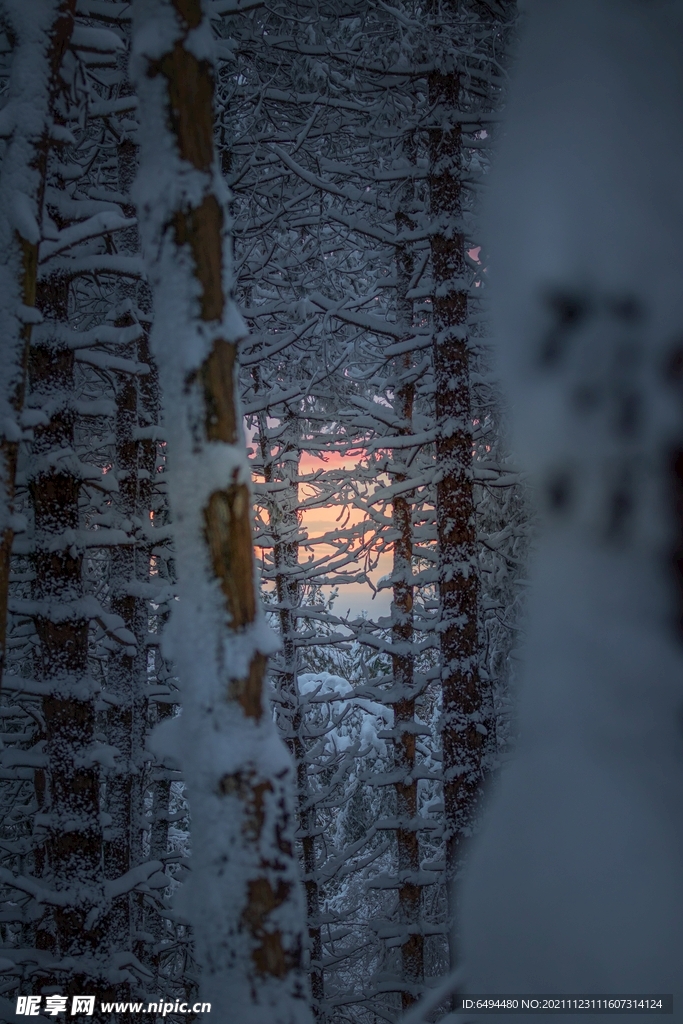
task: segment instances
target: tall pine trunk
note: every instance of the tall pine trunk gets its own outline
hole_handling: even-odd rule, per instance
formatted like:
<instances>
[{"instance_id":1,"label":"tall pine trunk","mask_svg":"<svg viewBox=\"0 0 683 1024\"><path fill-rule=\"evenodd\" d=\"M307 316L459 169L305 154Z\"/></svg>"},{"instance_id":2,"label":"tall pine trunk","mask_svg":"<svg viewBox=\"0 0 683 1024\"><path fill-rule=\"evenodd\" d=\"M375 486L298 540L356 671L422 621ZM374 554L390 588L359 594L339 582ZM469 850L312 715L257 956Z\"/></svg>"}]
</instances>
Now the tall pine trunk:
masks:
<instances>
[{"instance_id":1,"label":"tall pine trunk","mask_svg":"<svg viewBox=\"0 0 683 1024\"><path fill-rule=\"evenodd\" d=\"M414 634L413 598L413 507L410 493L395 495L392 502L392 522L396 535L393 547L392 588L392 654L394 733L394 764L401 774L395 785L397 819L398 891L400 925L404 933L401 945L402 1005L404 1010L415 1001L424 978L424 937L421 930L420 843L417 829L418 805L418 784L414 774L416 755L415 691L413 638ZM408 296L415 264L409 242L396 246L397 298L397 321L408 338L413 331L413 302ZM398 360L395 411L401 424L399 432L405 435L412 431L415 388L410 373L414 358L409 354ZM406 481L405 452L399 448L392 455L399 465L392 478L396 484ZM402 211L396 217L397 231L409 231L413 225L406 212ZM411 187L405 188L407 200L413 196Z\"/></svg>"},{"instance_id":2,"label":"tall pine trunk","mask_svg":"<svg viewBox=\"0 0 683 1024\"><path fill-rule=\"evenodd\" d=\"M305 909L297 877L291 818L292 767L286 748L278 738L265 695L266 657L274 642L265 626L255 587L251 524L250 473L236 400L236 344L244 330L230 298L231 275L225 194L215 160L213 141L213 76L210 29L197 0L137 0L135 7L135 48L143 130L138 205L157 318L150 342L159 364L164 394L171 466L168 489L175 522L180 601L171 627L183 694L183 715L157 730L156 747L179 756L187 780L193 827L194 870L186 898L187 913L193 924L205 992L217 1008L227 1007L246 1024L267 1019L288 1024L311 1019L300 960Z\"/></svg>"},{"instance_id":3,"label":"tall pine trunk","mask_svg":"<svg viewBox=\"0 0 683 1024\"><path fill-rule=\"evenodd\" d=\"M36 305L38 251L54 105L60 87L59 70L73 31L75 0L45 0L34 6L14 0L3 5L4 27L14 47L6 104L3 108L3 124L12 123L12 129L0 176L0 288L4 299L0 324L3 381L0 393L0 416L2 420L0 439L0 679L4 668L11 551L15 532L13 517L16 465L21 428L18 420L24 404L27 359L32 324L41 320Z\"/></svg>"},{"instance_id":4,"label":"tall pine trunk","mask_svg":"<svg viewBox=\"0 0 683 1024\"><path fill-rule=\"evenodd\" d=\"M292 756L296 770L298 840L301 844L301 863L306 901L306 912L308 936L308 969L310 977L313 1013L319 1022L323 1017L324 981L322 963L322 938L320 920L320 887L317 876L315 804L311 802L304 716L298 686L297 610L301 602L301 587L298 577L300 520L298 510L298 483L300 456L300 426L294 414L289 413L278 433L279 452L276 457L271 454L266 413L259 415L259 432L265 484L279 484L269 505L269 515L273 541L273 556L280 639L282 647L276 685L279 704L278 725Z\"/></svg>"},{"instance_id":5,"label":"tall pine trunk","mask_svg":"<svg viewBox=\"0 0 683 1024\"><path fill-rule=\"evenodd\" d=\"M114 698L106 713L107 740L117 751L117 764L107 775L105 809L111 819L104 847L104 868L107 879L115 879L147 859L143 853L141 834L144 793L144 751L147 729L147 702L146 693L150 604L144 588L149 586L151 544L144 535L149 526L156 453L156 443L144 438L151 422L157 422L155 396L158 386L152 367L142 376L128 372L113 375L116 404L114 464L118 488L113 497L114 526L126 536L124 542L112 548L110 559L111 612L120 617L129 642L116 644L108 659L107 688ZM128 331L131 340L120 346L119 353L134 365L149 364L148 330L136 321L141 284L131 279L117 280L112 300L117 304L115 326ZM114 899L108 922L108 932L114 948L134 949L133 932L143 932L139 894L125 893ZM118 193L129 197L138 163L138 146L125 136L117 144ZM140 254L138 227L132 225L118 234L118 248L133 254ZM128 50L118 57L123 81L118 95L130 95L133 90L128 80ZM127 204L126 216L134 216L135 210ZM141 943L136 942L135 949L142 954Z\"/></svg>"},{"instance_id":6,"label":"tall pine trunk","mask_svg":"<svg viewBox=\"0 0 683 1024\"><path fill-rule=\"evenodd\" d=\"M456 965L455 879L461 860L463 842L471 833L482 782L481 770L484 730L481 723L482 693L478 659L478 600L479 592L473 484L473 436L470 390L470 353L468 341L468 275L463 228L462 133L458 114L461 92L458 68L442 68L429 75L429 97L433 127L430 131L430 198L432 222L433 316L434 339L433 348L437 434L436 449L438 476L436 500L442 701L443 708L442 735L446 848L449 901L449 942L451 965Z\"/></svg>"},{"instance_id":7,"label":"tall pine trunk","mask_svg":"<svg viewBox=\"0 0 683 1024\"><path fill-rule=\"evenodd\" d=\"M66 277L53 277L39 285L38 302L44 321L30 348L28 374L30 408L43 410L44 420L35 430L28 485L34 519L32 612L38 643L34 657L35 675L49 690L42 703L45 731L46 771L36 772L36 795L41 825L36 826L42 842L35 851L35 872L55 894L36 928L36 946L66 961L64 974L49 975L43 980L54 983L68 977L67 992L81 993L102 940L98 908L103 902L102 855L95 711L96 687L88 672L88 645L89 623L83 587L83 547L79 544L81 468L74 449L74 350L64 345L60 332L67 322L69 287Z\"/></svg>"}]
</instances>

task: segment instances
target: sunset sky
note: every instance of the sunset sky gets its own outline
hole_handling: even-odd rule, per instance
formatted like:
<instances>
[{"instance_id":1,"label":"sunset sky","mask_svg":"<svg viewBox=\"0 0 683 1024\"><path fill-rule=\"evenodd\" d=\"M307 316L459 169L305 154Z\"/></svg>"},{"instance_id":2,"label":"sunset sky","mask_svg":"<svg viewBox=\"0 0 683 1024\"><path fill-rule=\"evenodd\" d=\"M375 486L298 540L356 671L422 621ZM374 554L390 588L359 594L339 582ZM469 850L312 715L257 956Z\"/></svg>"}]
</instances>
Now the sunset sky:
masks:
<instances>
[{"instance_id":1,"label":"sunset sky","mask_svg":"<svg viewBox=\"0 0 683 1024\"><path fill-rule=\"evenodd\" d=\"M365 584L344 584L339 587L339 595L335 603L334 610L342 616L350 612L353 617L364 611L373 619L389 614L391 599L390 590L383 590L374 597L371 588ZM327 508L304 511L302 515L302 526L306 531L310 539L322 536L343 524L348 525L361 521L362 513L352 509L347 520L344 506L335 506ZM302 475L313 472L321 468L340 468L353 469L358 461L358 456L346 457L335 453L327 454L325 462L308 453L304 453L301 458L300 469ZM380 578L391 571L391 554L381 556L378 566L371 574L375 586ZM320 557L325 549L321 546L316 549L316 557ZM302 560L306 558L308 553L304 549L301 553ZM303 484L302 492L306 489Z\"/></svg>"}]
</instances>

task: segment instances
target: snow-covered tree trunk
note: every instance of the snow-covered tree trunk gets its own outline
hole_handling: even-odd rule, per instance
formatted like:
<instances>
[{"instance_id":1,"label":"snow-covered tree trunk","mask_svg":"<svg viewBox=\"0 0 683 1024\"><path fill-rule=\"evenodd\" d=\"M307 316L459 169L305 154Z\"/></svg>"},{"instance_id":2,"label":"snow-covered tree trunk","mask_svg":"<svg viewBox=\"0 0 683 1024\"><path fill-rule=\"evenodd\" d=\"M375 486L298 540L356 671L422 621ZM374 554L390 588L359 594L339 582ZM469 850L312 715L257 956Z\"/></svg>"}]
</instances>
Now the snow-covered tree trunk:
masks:
<instances>
[{"instance_id":1,"label":"snow-covered tree trunk","mask_svg":"<svg viewBox=\"0 0 683 1024\"><path fill-rule=\"evenodd\" d=\"M13 507L18 446L21 433L20 416L24 400L27 353L33 324L41 319L35 305L41 216L49 148L53 137L53 106L59 87L59 69L73 31L75 0L38 0L30 6L21 0L4 0L0 8L4 28L14 48L6 102L3 107L0 134L8 139L0 176L0 360L2 364L2 384L0 388L0 679L4 666L10 555L14 536Z\"/></svg>"},{"instance_id":2,"label":"snow-covered tree trunk","mask_svg":"<svg viewBox=\"0 0 683 1024\"><path fill-rule=\"evenodd\" d=\"M112 548L110 559L110 610L122 620L127 642L116 644L108 659L107 688L114 698L106 712L107 740L117 750L117 763L107 776L105 810L109 819L104 848L105 877L113 880L144 862L141 839L145 745L147 726L146 689L150 608L145 588L149 586L151 544L140 539L149 528L157 445L143 437L157 420L153 408L156 377L150 370L142 376L129 372L113 375L116 400L114 462L118 491L114 494L112 526L125 536L125 542ZM131 340L119 347L120 355L133 366L148 366L148 329L137 322L140 283L126 278L117 281L113 290L117 316L114 327L128 331ZM124 893L114 900L107 927L116 948L131 949L133 931L143 931L141 922L135 923L133 893ZM138 162L138 147L131 138L122 134L117 145L117 192L129 200ZM138 226L134 224L118 234L118 248L132 255L140 253ZM121 79L118 95L123 98L132 94L127 68L129 49L118 55ZM125 213L135 215L129 205Z\"/></svg>"},{"instance_id":3,"label":"snow-covered tree trunk","mask_svg":"<svg viewBox=\"0 0 683 1024\"><path fill-rule=\"evenodd\" d=\"M405 1010L417 997L424 979L424 937L421 930L420 839L417 829L418 807L418 782L415 776L416 752L415 683L413 642L414 638L413 533L413 495L409 492L395 495L392 502L392 524L394 531L392 577L392 654L394 729L394 764L399 776L394 787L396 793L398 893L400 925L402 931L401 958L402 1005ZM413 333L413 302L409 296L415 261L410 242L396 246L396 322L408 339ZM400 424L399 433L406 435L412 432L415 388L410 372L414 361L409 353L397 360L399 367L394 410ZM406 481L405 452L399 448L393 454L395 470L391 477L397 485ZM414 225L406 210L400 210L396 218L397 232L409 232ZM407 207L412 197L412 183L402 189Z\"/></svg>"},{"instance_id":4,"label":"snow-covered tree trunk","mask_svg":"<svg viewBox=\"0 0 683 1024\"><path fill-rule=\"evenodd\" d=\"M104 849L105 876L113 880L141 862L140 827L142 808L141 787L146 705L143 693L147 678L149 607L146 598L136 591L137 581L143 585L149 575L149 549L140 551L138 544L127 542L113 548L110 561L111 612L119 617L123 624L126 642L117 643L108 660L107 689L113 698L106 713L107 741L117 750L117 765L109 774L106 787L106 813L110 817ZM115 498L117 529L131 532L147 518L150 503L150 477L137 477L141 469L138 411L138 384L135 376L129 373L116 375L115 464L118 488ZM124 893L114 901L109 922L110 935L117 948L129 948L132 938L132 894ZM121 355L137 362L138 342L121 347ZM134 326L129 313L115 321L118 327Z\"/></svg>"},{"instance_id":5,"label":"snow-covered tree trunk","mask_svg":"<svg viewBox=\"0 0 683 1024\"><path fill-rule=\"evenodd\" d=\"M292 766L285 745L277 738L264 687L266 660L274 642L264 622L255 587L252 544L250 476L235 393L236 345L244 329L230 297L231 274L225 192L214 156L212 39L199 0L136 0L134 53L142 119L141 173L136 187L144 247L157 313L150 343L160 366L171 462L168 491L175 522L180 601L172 619L173 649L183 688L183 716L166 723L157 731L156 746L179 757L187 780L193 828L193 874L186 887L185 906L194 928L205 993L218 1008L228 1008L244 1022L270 1020L290 1024L311 1019L300 961L305 915L294 850L291 817Z\"/></svg>"},{"instance_id":6,"label":"snow-covered tree trunk","mask_svg":"<svg viewBox=\"0 0 683 1024\"><path fill-rule=\"evenodd\" d=\"M308 776L309 767L305 738L306 727L298 685L299 668L296 615L301 603L301 587L299 579L299 538L300 524L298 487L301 424L290 409L278 432L279 454L276 460L271 455L266 414L259 415L259 430L265 484L279 483L269 504L270 527L273 538L273 556L281 649L276 685L279 706L278 726L287 743L295 765L297 782L297 818L305 894L308 937L308 966L314 1015L321 1020L324 983L322 963L322 941L320 919L320 888L317 870L316 845L316 807L312 800ZM274 473L274 462L279 463Z\"/></svg>"},{"instance_id":7,"label":"snow-covered tree trunk","mask_svg":"<svg viewBox=\"0 0 683 1024\"><path fill-rule=\"evenodd\" d=\"M449 893L454 894L453 880L459 866L463 839L470 835L481 786L481 765L484 729L481 720L482 690L479 672L478 631L479 586L473 476L473 432L470 389L470 356L468 338L468 273L463 222L462 135L459 113L461 69L445 64L447 57L442 53L443 66L429 76L429 97L434 125L430 131L430 204L432 223L433 312L437 479L436 514L438 545L438 584L440 603L440 636L443 721L442 736L447 874L450 880ZM452 899L449 912L451 964L455 965L454 903ZM455 0L447 4L451 18L458 5Z\"/></svg>"},{"instance_id":8,"label":"snow-covered tree trunk","mask_svg":"<svg viewBox=\"0 0 683 1024\"><path fill-rule=\"evenodd\" d=\"M681 527L672 513L675 486L672 471L681 436L682 224L683 147L675 126L683 115L680 51L683 32L680 4L619 0L545 0L532 6L494 181L489 220L491 286L500 361L513 412L516 440L522 462L532 473L541 510L542 537L535 554L517 748L491 803L472 857L463 897L463 935L470 991L641 992L674 993L674 1020L681 1020L683 937L683 751L681 720L683 665L671 552Z\"/></svg>"},{"instance_id":9,"label":"snow-covered tree trunk","mask_svg":"<svg viewBox=\"0 0 683 1024\"><path fill-rule=\"evenodd\" d=\"M80 523L79 503L83 466L75 452L74 421L74 349L63 344L63 333L68 320L69 280L64 276L55 275L39 283L37 302L43 317L39 335L35 331L27 363L30 407L42 414L35 429L28 483L34 522L33 580L31 610L38 642L34 657L35 674L47 690L41 706L45 724L46 771L36 772L36 796L39 809L36 838L43 840L35 852L35 872L54 893L36 931L36 945L60 958L71 959L67 972L76 984L99 973L93 961L103 940L100 911L103 902L102 839L95 711L96 685L88 673L89 616L83 588L83 547L78 538Z\"/></svg>"}]
</instances>

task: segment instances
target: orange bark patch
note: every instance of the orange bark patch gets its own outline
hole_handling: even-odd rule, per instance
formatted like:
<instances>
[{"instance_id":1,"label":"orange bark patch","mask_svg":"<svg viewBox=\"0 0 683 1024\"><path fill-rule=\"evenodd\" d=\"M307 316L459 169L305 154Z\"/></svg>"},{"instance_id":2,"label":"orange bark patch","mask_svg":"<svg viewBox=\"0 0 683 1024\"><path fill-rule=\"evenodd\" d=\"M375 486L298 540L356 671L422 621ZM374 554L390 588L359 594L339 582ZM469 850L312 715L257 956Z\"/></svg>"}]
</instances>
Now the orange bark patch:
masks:
<instances>
[{"instance_id":1,"label":"orange bark patch","mask_svg":"<svg viewBox=\"0 0 683 1024\"><path fill-rule=\"evenodd\" d=\"M219 441L230 444L235 443L237 439L237 426L235 414L234 385L233 379L236 356L235 346L228 343L221 339L216 339L210 354L201 367L199 375L203 387L205 411L205 427L207 439L211 441Z\"/></svg>"},{"instance_id":2,"label":"orange bark patch","mask_svg":"<svg viewBox=\"0 0 683 1024\"><path fill-rule=\"evenodd\" d=\"M240 629L253 622L256 616L256 601L253 580L253 561L249 490L245 484L236 484L212 494L204 511L205 533L211 556L213 569L225 598L233 629Z\"/></svg>"},{"instance_id":3,"label":"orange bark patch","mask_svg":"<svg viewBox=\"0 0 683 1024\"><path fill-rule=\"evenodd\" d=\"M262 693L267 660L265 656L256 651L249 666L249 673L246 679L231 679L228 685L228 696L230 700L235 700L241 705L245 715L258 721L263 714Z\"/></svg>"},{"instance_id":4,"label":"orange bark patch","mask_svg":"<svg viewBox=\"0 0 683 1024\"><path fill-rule=\"evenodd\" d=\"M205 61L201 61L183 47L183 40L178 40L172 52L150 67L150 76L155 77L159 72L166 78L168 85L170 127L177 140L181 156L192 164L196 169L210 171L213 160L213 126L212 121L213 99L213 77L211 65Z\"/></svg>"},{"instance_id":5,"label":"orange bark patch","mask_svg":"<svg viewBox=\"0 0 683 1024\"><path fill-rule=\"evenodd\" d=\"M203 321L221 320L224 308L224 297L222 285L222 239L223 211L214 195L206 194L199 206L175 213L174 222L175 235L178 246L189 245L193 256L195 265L195 276L202 286L201 305L201 317Z\"/></svg>"},{"instance_id":6,"label":"orange bark patch","mask_svg":"<svg viewBox=\"0 0 683 1024\"><path fill-rule=\"evenodd\" d=\"M277 929L272 931L266 930L267 918L288 899L292 886L280 879L275 890L267 878L262 877L250 881L248 888L248 901L242 919L258 943L251 956L258 974L283 978L295 965L293 958L283 945L281 932Z\"/></svg>"}]
</instances>

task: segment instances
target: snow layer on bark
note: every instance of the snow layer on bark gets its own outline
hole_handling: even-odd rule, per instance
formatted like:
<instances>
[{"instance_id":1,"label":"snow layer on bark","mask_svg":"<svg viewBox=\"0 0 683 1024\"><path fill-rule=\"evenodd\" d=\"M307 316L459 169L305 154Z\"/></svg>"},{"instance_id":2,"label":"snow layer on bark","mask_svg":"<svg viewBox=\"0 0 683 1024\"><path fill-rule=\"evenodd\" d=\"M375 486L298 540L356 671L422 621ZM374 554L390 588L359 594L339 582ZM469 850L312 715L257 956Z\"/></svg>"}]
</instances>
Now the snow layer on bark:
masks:
<instances>
[{"instance_id":1,"label":"snow layer on bark","mask_svg":"<svg viewBox=\"0 0 683 1024\"><path fill-rule=\"evenodd\" d=\"M463 887L462 938L470 992L683 992L683 656L673 612L671 452L680 442L680 395L665 373L683 334L683 151L679 128L683 111L681 4L632 0L545 0L530 7L489 214L491 276L501 367L513 411L518 448L536 482L544 524L535 565L524 682L519 701L519 748L492 797ZM673 1019L683 1020L680 1002Z\"/></svg>"}]
</instances>

